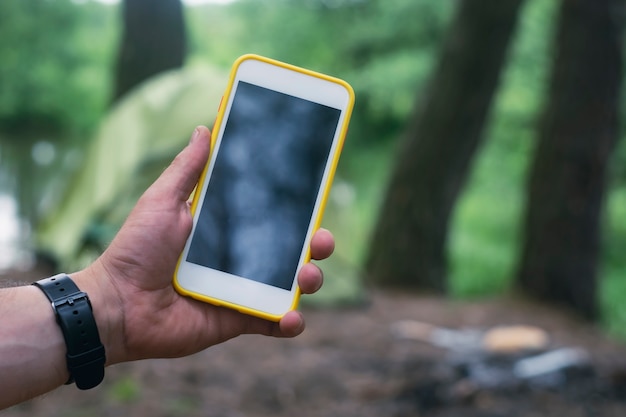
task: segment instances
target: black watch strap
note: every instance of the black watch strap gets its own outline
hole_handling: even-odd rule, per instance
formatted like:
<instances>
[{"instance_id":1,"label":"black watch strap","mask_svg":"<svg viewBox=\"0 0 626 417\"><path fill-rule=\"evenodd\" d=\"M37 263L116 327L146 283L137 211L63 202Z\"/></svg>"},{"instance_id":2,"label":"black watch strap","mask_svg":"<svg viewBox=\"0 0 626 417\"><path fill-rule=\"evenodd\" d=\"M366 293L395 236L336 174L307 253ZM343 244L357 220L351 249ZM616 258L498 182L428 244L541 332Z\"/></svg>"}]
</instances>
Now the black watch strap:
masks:
<instances>
[{"instance_id":1,"label":"black watch strap","mask_svg":"<svg viewBox=\"0 0 626 417\"><path fill-rule=\"evenodd\" d=\"M87 294L79 289L67 274L60 274L55 276L37 281L33 284L41 289L50 301L56 316L57 322L61 328L67 347L66 359L70 377L67 384L74 382L79 389L85 390L97 386L104 379L105 351L100 339L91 304Z\"/></svg>"}]
</instances>

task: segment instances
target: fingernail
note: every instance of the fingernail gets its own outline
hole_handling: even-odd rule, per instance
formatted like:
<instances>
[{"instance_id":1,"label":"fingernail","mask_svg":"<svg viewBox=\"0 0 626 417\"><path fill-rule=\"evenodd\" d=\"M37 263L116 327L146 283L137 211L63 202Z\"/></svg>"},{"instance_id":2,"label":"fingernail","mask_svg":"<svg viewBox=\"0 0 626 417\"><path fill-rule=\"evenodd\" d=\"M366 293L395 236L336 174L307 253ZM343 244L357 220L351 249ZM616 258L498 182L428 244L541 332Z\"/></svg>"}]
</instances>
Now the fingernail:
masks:
<instances>
[{"instance_id":1,"label":"fingernail","mask_svg":"<svg viewBox=\"0 0 626 417\"><path fill-rule=\"evenodd\" d=\"M198 140L201 134L200 128L198 126L194 131L191 137L189 144L192 144Z\"/></svg>"}]
</instances>

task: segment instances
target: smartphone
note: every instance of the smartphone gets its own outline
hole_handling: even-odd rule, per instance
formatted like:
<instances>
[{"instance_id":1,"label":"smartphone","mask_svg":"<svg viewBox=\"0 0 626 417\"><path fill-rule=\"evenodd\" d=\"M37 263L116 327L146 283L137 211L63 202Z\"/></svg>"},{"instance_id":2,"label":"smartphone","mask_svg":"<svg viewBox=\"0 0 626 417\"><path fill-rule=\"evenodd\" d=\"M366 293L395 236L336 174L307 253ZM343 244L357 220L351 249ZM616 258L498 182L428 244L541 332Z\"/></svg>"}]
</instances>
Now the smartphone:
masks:
<instances>
[{"instance_id":1,"label":"smartphone","mask_svg":"<svg viewBox=\"0 0 626 417\"><path fill-rule=\"evenodd\" d=\"M236 61L231 72L229 84L222 100L212 134L212 152L195 192L192 204L193 228L178 262L173 282L177 292L202 301L231 308L276 322L287 312L297 307L300 292L296 279L301 266L310 260L309 246L312 235L319 227L332 180L347 131L354 100L353 90L345 81L256 55L244 55Z\"/></svg>"}]
</instances>

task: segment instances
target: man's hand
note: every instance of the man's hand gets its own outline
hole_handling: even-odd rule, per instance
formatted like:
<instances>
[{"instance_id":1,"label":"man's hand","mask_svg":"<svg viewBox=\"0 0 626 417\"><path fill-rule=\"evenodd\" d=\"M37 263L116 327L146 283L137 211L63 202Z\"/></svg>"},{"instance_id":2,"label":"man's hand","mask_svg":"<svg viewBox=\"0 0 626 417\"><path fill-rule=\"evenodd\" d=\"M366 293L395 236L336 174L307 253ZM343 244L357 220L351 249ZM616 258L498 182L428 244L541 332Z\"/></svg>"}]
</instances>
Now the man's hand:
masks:
<instances>
[{"instance_id":1,"label":"man's hand","mask_svg":"<svg viewBox=\"0 0 626 417\"><path fill-rule=\"evenodd\" d=\"M179 295L172 287L172 279L176 263L192 227L192 220L188 199L200 176L210 152L210 133L206 127L199 127L194 132L190 143L144 194L107 250L96 262L83 271L72 275L78 286L90 295L103 342L107 352L107 364L144 358L185 356L244 333L254 333L282 337L293 337L304 331L304 322L301 313L294 311L287 313L277 324L224 308L204 303ZM301 269L297 281L303 294L311 294L321 287L323 279L321 270L310 262ZM311 245L312 259L326 259L334 250L334 240L330 232L321 229L314 235Z\"/></svg>"}]
</instances>

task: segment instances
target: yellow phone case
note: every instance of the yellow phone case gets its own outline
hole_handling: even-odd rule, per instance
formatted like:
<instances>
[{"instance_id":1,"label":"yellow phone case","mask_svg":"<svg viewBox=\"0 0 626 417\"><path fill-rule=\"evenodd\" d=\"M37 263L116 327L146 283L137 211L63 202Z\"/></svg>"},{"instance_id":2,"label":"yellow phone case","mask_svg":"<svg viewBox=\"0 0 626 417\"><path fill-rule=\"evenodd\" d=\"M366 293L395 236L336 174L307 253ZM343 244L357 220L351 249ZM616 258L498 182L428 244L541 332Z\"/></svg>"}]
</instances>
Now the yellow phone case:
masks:
<instances>
[{"instance_id":1,"label":"yellow phone case","mask_svg":"<svg viewBox=\"0 0 626 417\"><path fill-rule=\"evenodd\" d=\"M344 121L338 139L337 150L333 156L329 172L328 180L324 187L319 211L314 221L313 231L319 230L336 169L346 136L355 98L353 89L348 83L340 79L269 58L254 54L247 54L238 58L234 63L231 70L228 84L219 106L217 116L212 130L211 143L211 152L213 151L226 110L225 104L231 95L238 68L246 60L253 59L333 82L344 86L349 95L349 102L346 108ZM178 270L182 259L182 253L177 264L173 279L173 287L181 294L211 304L230 308L246 314L272 321L279 321L283 315L274 315L202 294L187 290L180 285L177 279ZM212 155L210 155L199 180L196 190L201 190L206 179L209 165ZM298 285L289 311L295 310L298 306L301 293ZM194 192L190 211L194 215L198 206L200 193ZM304 264L311 260L310 247L308 247Z\"/></svg>"}]
</instances>

